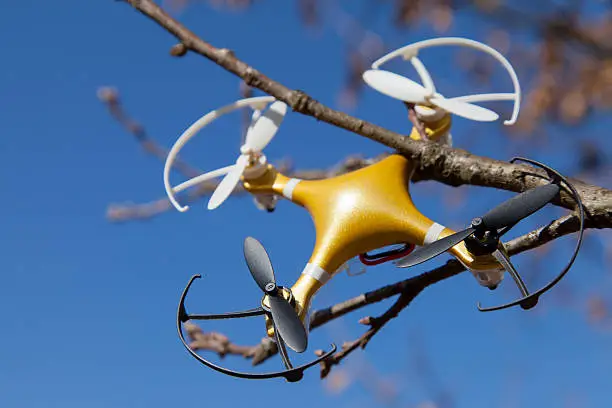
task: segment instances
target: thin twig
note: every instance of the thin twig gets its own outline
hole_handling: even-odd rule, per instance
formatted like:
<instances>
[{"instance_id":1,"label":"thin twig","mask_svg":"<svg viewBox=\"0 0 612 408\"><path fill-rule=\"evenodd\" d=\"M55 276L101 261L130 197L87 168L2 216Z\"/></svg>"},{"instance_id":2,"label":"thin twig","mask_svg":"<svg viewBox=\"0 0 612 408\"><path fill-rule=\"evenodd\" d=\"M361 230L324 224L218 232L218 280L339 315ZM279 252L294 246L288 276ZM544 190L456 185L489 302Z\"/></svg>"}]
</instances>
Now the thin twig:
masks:
<instances>
[{"instance_id":1,"label":"thin twig","mask_svg":"<svg viewBox=\"0 0 612 408\"><path fill-rule=\"evenodd\" d=\"M404 103L408 110L408 116L409 120L417 131L422 140L426 141L430 140L426 132L424 125L417 115L415 108L415 104L406 102Z\"/></svg>"},{"instance_id":2,"label":"thin twig","mask_svg":"<svg viewBox=\"0 0 612 408\"><path fill-rule=\"evenodd\" d=\"M103 87L98 90L98 97L107 107L110 113L137 141L146 152L156 157L164 162L169 152L160 146L153 140L149 136L142 125L127 114L124 110L120 101L118 92L115 88ZM186 177L195 177L203 172L177 157L174 163L174 167Z\"/></svg>"}]
</instances>

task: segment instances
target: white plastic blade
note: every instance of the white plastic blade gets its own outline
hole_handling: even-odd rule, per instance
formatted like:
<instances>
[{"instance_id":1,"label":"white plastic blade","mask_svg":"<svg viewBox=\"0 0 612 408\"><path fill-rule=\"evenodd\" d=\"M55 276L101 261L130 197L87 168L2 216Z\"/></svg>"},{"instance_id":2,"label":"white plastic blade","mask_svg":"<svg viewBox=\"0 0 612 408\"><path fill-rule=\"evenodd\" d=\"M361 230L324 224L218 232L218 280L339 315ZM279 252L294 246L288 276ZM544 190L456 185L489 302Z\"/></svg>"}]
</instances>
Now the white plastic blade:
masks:
<instances>
[{"instance_id":1,"label":"white plastic blade","mask_svg":"<svg viewBox=\"0 0 612 408\"><path fill-rule=\"evenodd\" d=\"M452 99L448 99L441 97L435 97L430 99L430 102L449 112L450 113L467 118L472 120L485 122L498 120L499 115L493 111L473 104Z\"/></svg>"},{"instance_id":2,"label":"white plastic blade","mask_svg":"<svg viewBox=\"0 0 612 408\"><path fill-rule=\"evenodd\" d=\"M232 170L236 165L231 165L225 167L214 170L200 175L186 181L173 188L173 192L179 192L210 179L226 174Z\"/></svg>"},{"instance_id":3,"label":"white plastic blade","mask_svg":"<svg viewBox=\"0 0 612 408\"><path fill-rule=\"evenodd\" d=\"M424 87L414 81L402 76L389 71L375 69L365 71L362 76L365 82L374 89L388 96L404 101L414 103L426 103L425 97L428 93Z\"/></svg>"},{"instance_id":4,"label":"white plastic blade","mask_svg":"<svg viewBox=\"0 0 612 408\"><path fill-rule=\"evenodd\" d=\"M207 209L211 210L215 209L227 199L238 183L248 163L249 157L246 155L240 155L236 162L236 164L227 174L214 191L208 203Z\"/></svg>"},{"instance_id":5,"label":"white plastic blade","mask_svg":"<svg viewBox=\"0 0 612 408\"><path fill-rule=\"evenodd\" d=\"M248 129L245 141L245 147L248 149L259 152L263 150L267 146L274 136L283 120L287 110L287 106L284 102L276 101L270 105L269 109L254 122L252 122Z\"/></svg>"}]
</instances>

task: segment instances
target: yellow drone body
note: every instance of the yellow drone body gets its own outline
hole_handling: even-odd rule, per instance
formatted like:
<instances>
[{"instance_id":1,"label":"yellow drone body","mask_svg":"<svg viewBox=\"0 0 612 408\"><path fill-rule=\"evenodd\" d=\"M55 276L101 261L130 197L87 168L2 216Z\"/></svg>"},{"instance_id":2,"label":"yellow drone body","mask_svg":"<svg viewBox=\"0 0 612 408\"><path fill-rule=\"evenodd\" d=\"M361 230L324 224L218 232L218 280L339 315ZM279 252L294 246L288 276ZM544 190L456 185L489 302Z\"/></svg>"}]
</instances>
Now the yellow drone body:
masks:
<instances>
[{"instance_id":1,"label":"yellow drone body","mask_svg":"<svg viewBox=\"0 0 612 408\"><path fill-rule=\"evenodd\" d=\"M410 196L409 183L415 166L413 162L401 155L393 154L370 166L331 178L320 180L302 180L288 177L280 173L271 165L267 165L266 169L259 177L243 181L244 189L255 194L277 194L305 208L311 216L316 229L316 242L311 256L301 275L291 289L300 318L304 319L312 297L340 268L344 263L360 254L390 245L404 243L424 245L456 232L429 219L416 208ZM449 251L469 269L476 272L491 273L498 275L503 268L491 255L476 257L467 250L462 242ZM497 284L499 280L492 279L491 285Z\"/></svg>"},{"instance_id":2,"label":"yellow drone body","mask_svg":"<svg viewBox=\"0 0 612 408\"><path fill-rule=\"evenodd\" d=\"M396 244L426 245L455 233L425 216L415 206L410 195L410 181L415 169L415 163L402 155L393 154L367 167L334 177L320 180L303 180L286 176L266 161L261 151L261 144L247 134L247 140L235 165L204 174L171 189L168 179L170 164L182 146L203 126L223 112L242 106L246 103L257 104L270 101L264 98L255 98L235 103L209 113L187 130L171 150L165 169L165 181L169 197L178 210L187 210L178 204L173 194L217 174L228 173L209 201L209 209L216 208L231 192L233 183L241 181L244 189L259 198L284 198L306 209L311 216L316 230L316 241L310 258L301 274L290 290L282 293L287 298L293 296L294 306L302 322L308 324L306 317L313 295L351 259L367 252ZM413 127L409 137L415 140L427 139L439 143L450 143L451 115L446 111L427 105L416 105L413 109L423 125L420 129ZM503 268L494 257L488 254L475 256L462 241L448 251L472 272L483 286L495 287L503 277ZM262 124L260 129L251 128L251 134L264 130L273 134L286 110L286 105L275 101L265 115L258 114L256 124ZM273 337L274 329L270 319L266 318L268 334ZM267 303L267 295L262 302Z\"/></svg>"},{"instance_id":3,"label":"yellow drone body","mask_svg":"<svg viewBox=\"0 0 612 408\"><path fill-rule=\"evenodd\" d=\"M177 328L182 342L191 355L205 365L219 372L241 378L262 379L282 376L290 382L301 380L303 371L330 357L337 350L335 345L315 360L298 367L291 365L285 345L299 354L308 347L308 313L313 296L354 257L360 256L364 264L373 259L383 262L402 256L395 264L401 268L412 267L447 251L471 272L482 286L496 288L507 271L511 275L522 295L520 299L503 305L478 309L482 311L499 310L519 305L525 310L533 308L541 295L558 283L572 265L581 245L584 226L584 209L576 189L557 171L541 163L523 158L513 158L546 170L550 182L524 192L498 205L482 216L474 218L469 227L456 232L432 220L416 208L410 193L410 184L417 162L398 154L392 154L369 166L330 178L315 180L305 180L286 176L268 163L262 152L275 135L287 111L287 104L270 96L243 99L209 112L186 129L170 150L164 168L164 185L171 204L182 213L189 208L178 203L174 194L213 178L224 176L215 189L208 203L208 210L215 209L228 197L239 183L254 196L258 208L272 211L278 198L284 198L306 209L315 225L316 241L310 257L299 277L290 288L277 285L272 265L263 245L252 237L246 237L244 245L245 260L252 277L264 294L260 307L244 311L207 315L187 314L184 303L186 294L197 275L191 278L181 297L177 315ZM450 37L422 41L394 51L376 61L363 74L364 81L380 93L401 101L409 108L414 126L408 138L452 145L451 114L482 122L490 122L499 119L498 113L473 103L500 100L514 101L512 117L503 123L510 126L517 120L521 92L516 73L505 57L487 45L466 39ZM562 185L571 193L578 206L580 218L580 232L575 250L568 264L558 276L538 291L530 293L511 261L500 239L516 224L553 200L561 191ZM201 357L187 344L180 325L191 319L205 320L250 317L265 314L267 334L275 339L285 370L271 373L243 373L221 367ZM429 73L417 55L420 49L443 45L465 46L485 52L502 64L512 79L513 93L478 94L447 98L438 92ZM170 186L169 173L180 150L199 130L222 115L243 107L253 108L252 117L235 163L192 178L174 187ZM379 67L397 56L410 61L421 78L422 85ZM406 245L407 250L394 250L372 256L367 252L397 244Z\"/></svg>"}]
</instances>

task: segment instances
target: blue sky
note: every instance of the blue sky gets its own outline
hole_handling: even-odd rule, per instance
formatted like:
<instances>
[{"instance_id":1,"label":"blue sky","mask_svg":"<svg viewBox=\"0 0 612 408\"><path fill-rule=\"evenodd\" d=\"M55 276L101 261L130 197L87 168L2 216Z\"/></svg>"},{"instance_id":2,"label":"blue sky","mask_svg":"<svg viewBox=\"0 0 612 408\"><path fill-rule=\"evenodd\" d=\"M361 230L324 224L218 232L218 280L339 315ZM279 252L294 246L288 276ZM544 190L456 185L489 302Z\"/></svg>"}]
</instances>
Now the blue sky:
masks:
<instances>
[{"instance_id":1,"label":"blue sky","mask_svg":"<svg viewBox=\"0 0 612 408\"><path fill-rule=\"evenodd\" d=\"M58 3L25 0L18 2L1 1L0 26L4 57L0 66L0 165L3 193L0 215L4 266L0 288L0 405L8 407L137 407L268 406L270 395L277 401L292 401L295 408L334 404L337 408L379 405L376 395L356 381L340 394L329 393L314 368L300 383L246 381L223 376L201 366L186 354L175 333L175 309L181 291L192 273L204 273L188 301L193 312L226 311L256 306L260 294L250 278L242 257L242 240L249 234L261 240L270 253L280 283L289 285L297 278L313 247L314 229L306 212L283 201L273 215L258 211L247 197L230 199L214 212L207 212L203 200L184 214L172 211L150 221L110 224L104 216L110 202L142 202L163 196L162 163L140 151L135 142L110 118L95 93L104 84L118 87L127 110L162 144L168 147L189 124L206 112L237 99L239 80L195 54L177 60L167 55L174 38L128 6L111 0L86 2L71 0ZM543 298L540 306L530 313L514 310L480 315L474 306L479 299L490 305L517 295L510 284L492 294L465 274L429 289L372 341L365 352L357 352L339 369L392 383L398 389L397 406L411 407L435 396L440 387L451 393L456 407L562 406L570 399L586 407L599 407L609 400L608 380L612 357L609 334L587 324L583 301L564 306L554 295ZM247 13L218 12L205 5L194 6L179 16L187 26L216 46L232 48L238 56L273 78L335 107L345 72L343 43L333 30L307 31L300 25L293 2L264 1ZM265 154L272 160L290 156L299 168L327 167L354 153L373 155L386 150L373 142L291 112ZM511 194L464 187L474 198L454 205L444 204L454 189L424 182L413 187L415 202L426 215L457 228ZM206 171L235 161L240 140L239 115L216 122L185 150L185 157ZM444 257L409 270L380 265L360 277L337 276L316 296L315 307L325 306L425 270L443 262ZM611 284L603 268L602 234L587 236L587 249L579 258L567 284L578 299ZM475 125L458 118L453 133L458 147L466 134L472 152L506 160L516 151L501 131L501 122ZM353 114L398 131L409 131L401 105L367 88ZM364 328L356 323L361 316L383 312L388 302L352 314L312 333L312 349L358 337ZM570 175L576 171L570 132L558 131L553 146L520 149L534 159L543 159ZM570 237L555 244L539 263L531 256L516 256L516 264L552 277L573 243ZM256 343L264 334L262 321L256 320L235 325L221 323L213 327L241 343ZM399 33L384 28L385 13L371 22L397 46L434 35L426 26ZM449 34L484 40L484 30L465 15ZM466 93L470 86L443 62L436 71L459 92ZM547 209L516 230L518 234L563 213L560 209ZM415 355L426 356L434 370L427 381L415 367ZM586 135L608 123L603 112L583 128ZM246 370L249 363L228 357L223 364ZM270 371L281 364L274 358L262 367Z\"/></svg>"}]
</instances>

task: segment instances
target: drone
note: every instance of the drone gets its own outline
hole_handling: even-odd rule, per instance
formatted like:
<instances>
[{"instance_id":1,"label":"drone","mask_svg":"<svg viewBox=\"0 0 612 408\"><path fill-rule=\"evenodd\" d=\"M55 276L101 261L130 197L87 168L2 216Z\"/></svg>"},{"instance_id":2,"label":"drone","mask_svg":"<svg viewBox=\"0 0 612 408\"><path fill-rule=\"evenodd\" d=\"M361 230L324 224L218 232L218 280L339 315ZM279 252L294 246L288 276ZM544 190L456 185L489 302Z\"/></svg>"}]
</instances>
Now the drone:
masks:
<instances>
[{"instance_id":1,"label":"drone","mask_svg":"<svg viewBox=\"0 0 612 408\"><path fill-rule=\"evenodd\" d=\"M525 158L514 158L510 162L522 161L545 170L547 183L518 194L471 221L468 227L460 231L454 231L430 219L417 209L410 194L410 181L417 165L413 160L396 153L363 168L329 178L314 180L304 180L284 175L268 161L262 150L272 141L287 113L287 104L270 96L243 99L209 112L186 129L171 148L164 166L164 185L169 200L178 211L185 212L189 207L180 205L177 194L204 181L223 176L208 202L208 210L214 210L226 200L239 183L260 202L259 207L272 211L279 200L285 199L307 210L315 226L316 240L312 253L302 272L291 287L277 284L270 257L261 242L251 236L244 240L244 257L251 276L263 294L259 306L250 310L217 314L188 314L184 302L192 284L201 275L193 275L180 297L177 318L178 334L184 346L191 355L209 368L234 377L256 379L283 377L290 382L302 380L304 371L330 357L337 350L334 344L313 361L297 367L292 365L287 348L302 354L308 347L309 312L313 296L352 259L358 257L366 266L391 261L399 268L408 268L448 252L470 271L481 286L494 290L509 272L522 296L513 302L493 307L477 307L484 312L518 306L526 310L535 307L540 297L559 282L571 268L581 245L584 227L584 212L581 200L574 186L561 174L545 164ZM497 100L514 101L513 115L504 124L515 124L520 107L520 85L513 67L499 52L484 44L468 39L452 37L426 40L400 48L375 61L363 75L364 81L378 92L414 106L418 118L423 122L427 139L432 142L450 144L451 114L483 123L499 119L498 113L473 103ZM561 189L574 198L580 218L580 229L575 249L568 263L554 279L535 292L530 292L515 268L501 239L517 224L559 196ZM183 335L182 324L190 320L208 320L249 317L264 316L267 335L275 341L285 370L265 373L247 373L224 368L205 359L190 348ZM467 46L487 53L500 62L510 75L514 88L512 93L484 94L447 98L438 92L428 71L418 57L419 50L442 45ZM170 172L180 150L203 128L223 115L244 107L254 110L239 155L234 164L199 175L175 186L170 184ZM396 57L409 60L421 79L421 84L393 72L380 69L381 65ZM408 137L419 140L423 135L414 128ZM374 254L370 252L393 246L397 248Z\"/></svg>"}]
</instances>

